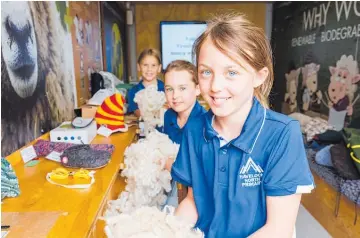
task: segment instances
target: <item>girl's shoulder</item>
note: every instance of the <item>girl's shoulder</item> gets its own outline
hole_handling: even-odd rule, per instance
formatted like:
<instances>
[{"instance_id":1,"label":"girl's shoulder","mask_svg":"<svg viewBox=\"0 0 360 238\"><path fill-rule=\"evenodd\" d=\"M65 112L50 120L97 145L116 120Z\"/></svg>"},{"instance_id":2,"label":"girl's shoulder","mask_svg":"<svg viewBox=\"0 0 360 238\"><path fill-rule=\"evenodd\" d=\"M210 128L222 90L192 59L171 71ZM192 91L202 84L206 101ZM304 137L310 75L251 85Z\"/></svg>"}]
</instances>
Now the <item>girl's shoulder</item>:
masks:
<instances>
[{"instance_id":1,"label":"girl's shoulder","mask_svg":"<svg viewBox=\"0 0 360 238\"><path fill-rule=\"evenodd\" d=\"M302 134L300 125L299 121L286 115L267 109L266 112L266 118L263 126L262 135L267 144L271 144L271 141L274 140L274 144L278 144L280 140L284 139L284 136L290 139L297 138L297 137L302 138Z\"/></svg>"},{"instance_id":2,"label":"girl's shoulder","mask_svg":"<svg viewBox=\"0 0 360 238\"><path fill-rule=\"evenodd\" d=\"M273 126L276 125L278 125L278 127L282 128L290 123L290 122L295 121L296 121L295 119L288 116L284 114L276 112L270 109L267 109L266 112L266 122L267 122Z\"/></svg>"},{"instance_id":3,"label":"girl's shoulder","mask_svg":"<svg viewBox=\"0 0 360 238\"><path fill-rule=\"evenodd\" d=\"M169 120L167 119L175 118L177 117L177 113L172 109L170 108L166 110L164 116L165 121Z\"/></svg>"},{"instance_id":4,"label":"girl's shoulder","mask_svg":"<svg viewBox=\"0 0 360 238\"><path fill-rule=\"evenodd\" d=\"M142 83L142 80L140 81L136 84L135 84L131 87L129 91L135 92L139 91L144 88L145 88Z\"/></svg>"},{"instance_id":5,"label":"girl's shoulder","mask_svg":"<svg viewBox=\"0 0 360 238\"><path fill-rule=\"evenodd\" d=\"M207 117L209 117L209 115L208 113L204 113L200 115L199 115L194 118L189 119L184 127L184 131L191 137L196 138L196 135L202 135L206 125Z\"/></svg>"},{"instance_id":6,"label":"girl's shoulder","mask_svg":"<svg viewBox=\"0 0 360 238\"><path fill-rule=\"evenodd\" d=\"M164 82L159 79L157 79L158 91L164 91Z\"/></svg>"}]
</instances>

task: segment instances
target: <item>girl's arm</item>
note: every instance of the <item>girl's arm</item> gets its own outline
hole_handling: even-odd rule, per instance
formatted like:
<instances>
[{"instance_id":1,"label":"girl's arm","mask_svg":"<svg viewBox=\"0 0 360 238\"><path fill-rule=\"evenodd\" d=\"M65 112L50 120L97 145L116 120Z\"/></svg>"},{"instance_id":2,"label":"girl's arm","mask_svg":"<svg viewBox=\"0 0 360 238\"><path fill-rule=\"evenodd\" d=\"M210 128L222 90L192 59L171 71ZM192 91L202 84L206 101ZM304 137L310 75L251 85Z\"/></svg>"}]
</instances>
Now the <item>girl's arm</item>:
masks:
<instances>
[{"instance_id":1,"label":"girl's arm","mask_svg":"<svg viewBox=\"0 0 360 238\"><path fill-rule=\"evenodd\" d=\"M171 171L171 169L174 162L174 160L171 156L170 158L168 158L165 164L165 169L169 171L170 173Z\"/></svg>"},{"instance_id":2,"label":"girl's arm","mask_svg":"<svg viewBox=\"0 0 360 238\"><path fill-rule=\"evenodd\" d=\"M267 210L267 220L265 225L254 233L248 237L250 238L260 238L264 237L269 238L289 238L293 237L293 233L295 232L295 224L301 198L301 194L292 194L294 195L282 196L266 196Z\"/></svg>"},{"instance_id":3,"label":"girl's arm","mask_svg":"<svg viewBox=\"0 0 360 238\"><path fill-rule=\"evenodd\" d=\"M194 199L193 195L193 191L191 187L188 187L188 191L187 195L184 199L179 205L177 209L175 211L175 215L178 216L179 216L185 219L192 224L194 224L197 222L198 216L198 215Z\"/></svg>"},{"instance_id":4,"label":"girl's arm","mask_svg":"<svg viewBox=\"0 0 360 238\"><path fill-rule=\"evenodd\" d=\"M290 238L294 233L294 229L302 193L310 193L314 186L314 181L308 162L301 131L300 125L299 121L291 120L279 135L279 139L271 153L266 173L264 173L263 184L266 196L266 205L267 219L265 225L250 236L251 238L266 237L270 237Z\"/></svg>"}]
</instances>

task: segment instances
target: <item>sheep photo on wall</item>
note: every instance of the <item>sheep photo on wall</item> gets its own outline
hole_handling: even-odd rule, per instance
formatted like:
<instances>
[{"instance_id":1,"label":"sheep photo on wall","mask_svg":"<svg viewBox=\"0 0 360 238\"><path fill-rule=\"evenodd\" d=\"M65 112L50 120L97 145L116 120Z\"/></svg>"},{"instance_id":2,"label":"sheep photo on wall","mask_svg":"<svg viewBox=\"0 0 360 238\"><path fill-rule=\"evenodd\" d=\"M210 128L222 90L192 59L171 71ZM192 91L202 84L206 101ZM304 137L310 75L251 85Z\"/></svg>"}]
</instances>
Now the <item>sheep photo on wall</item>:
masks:
<instances>
[{"instance_id":1,"label":"sheep photo on wall","mask_svg":"<svg viewBox=\"0 0 360 238\"><path fill-rule=\"evenodd\" d=\"M1 99L2 106L1 125L1 150L2 156L6 156L53 128L62 122L73 118L74 98L74 77L71 38L65 26L62 22L55 2L1 2L1 51L1 88L2 92Z\"/></svg>"}]
</instances>

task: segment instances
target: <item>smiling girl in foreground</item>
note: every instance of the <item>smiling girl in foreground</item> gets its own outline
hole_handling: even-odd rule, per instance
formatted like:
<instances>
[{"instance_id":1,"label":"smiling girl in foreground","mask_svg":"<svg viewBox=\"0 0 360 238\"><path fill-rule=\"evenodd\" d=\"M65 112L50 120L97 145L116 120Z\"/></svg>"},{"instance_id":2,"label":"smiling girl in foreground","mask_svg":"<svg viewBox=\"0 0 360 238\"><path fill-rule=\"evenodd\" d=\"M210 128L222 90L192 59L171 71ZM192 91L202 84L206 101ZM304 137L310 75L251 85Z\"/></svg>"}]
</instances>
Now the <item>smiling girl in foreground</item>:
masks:
<instances>
[{"instance_id":1,"label":"smiling girl in foreground","mask_svg":"<svg viewBox=\"0 0 360 238\"><path fill-rule=\"evenodd\" d=\"M240 15L222 15L210 21L206 30L194 43L200 90L212 110L186 125L178 155L171 172L173 179L189 187L188 194L176 211L176 215L186 217L205 233L207 237L289 237L293 235L295 223L302 193L308 193L314 188L313 179L307 160L299 123L288 117L270 110L268 106L268 98L273 82L273 72L271 48L262 30Z\"/></svg>"}]
</instances>

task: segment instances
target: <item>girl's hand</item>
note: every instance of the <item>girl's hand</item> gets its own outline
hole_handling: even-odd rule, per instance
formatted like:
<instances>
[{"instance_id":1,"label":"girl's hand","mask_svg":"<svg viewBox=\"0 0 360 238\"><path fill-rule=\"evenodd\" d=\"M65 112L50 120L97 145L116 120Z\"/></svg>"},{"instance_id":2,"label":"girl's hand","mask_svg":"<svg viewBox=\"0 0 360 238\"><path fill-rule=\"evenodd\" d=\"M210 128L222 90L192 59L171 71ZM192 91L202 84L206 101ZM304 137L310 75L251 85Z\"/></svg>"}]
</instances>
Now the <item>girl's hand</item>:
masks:
<instances>
[{"instance_id":1,"label":"girl's hand","mask_svg":"<svg viewBox=\"0 0 360 238\"><path fill-rule=\"evenodd\" d=\"M174 162L174 158L170 157L171 158L168 158L165 164L165 169L169 171L170 173L171 171L172 165Z\"/></svg>"},{"instance_id":2,"label":"girl's hand","mask_svg":"<svg viewBox=\"0 0 360 238\"><path fill-rule=\"evenodd\" d=\"M196 207L195 201L194 200L193 191L191 187L188 187L188 191L187 195L183 201L182 201L176 209L174 215L177 216L181 217L185 219L190 223L195 225L198 219L198 213Z\"/></svg>"}]
</instances>

